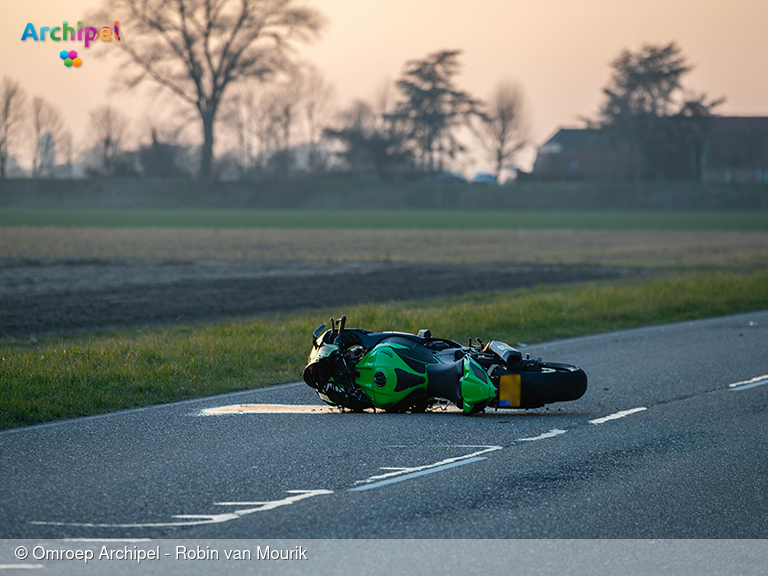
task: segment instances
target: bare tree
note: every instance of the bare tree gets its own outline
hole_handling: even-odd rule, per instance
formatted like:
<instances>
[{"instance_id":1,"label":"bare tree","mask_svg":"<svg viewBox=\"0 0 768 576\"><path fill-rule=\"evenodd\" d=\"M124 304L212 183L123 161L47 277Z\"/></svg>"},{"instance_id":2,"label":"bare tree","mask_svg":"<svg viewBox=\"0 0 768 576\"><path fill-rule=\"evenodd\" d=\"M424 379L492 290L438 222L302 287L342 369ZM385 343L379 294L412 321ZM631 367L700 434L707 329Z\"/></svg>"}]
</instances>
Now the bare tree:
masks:
<instances>
[{"instance_id":1,"label":"bare tree","mask_svg":"<svg viewBox=\"0 0 768 576\"><path fill-rule=\"evenodd\" d=\"M321 29L322 19L319 12L311 8L297 6L295 0L105 0L103 16L109 19L119 20L123 28L132 31L116 43L125 56L128 66L119 72L130 88L147 81L169 91L196 109L202 124L203 140L200 169L201 177L211 177L215 121L220 104L230 86L246 79L263 79L287 67L291 57L292 40L309 40Z\"/></svg>"},{"instance_id":2,"label":"bare tree","mask_svg":"<svg viewBox=\"0 0 768 576\"><path fill-rule=\"evenodd\" d=\"M253 90L241 86L238 91L224 101L220 115L220 122L226 131L234 137L236 144L236 161L240 178L244 178L248 173L254 169L256 156L259 144L255 136L255 126L258 113L258 104Z\"/></svg>"},{"instance_id":3,"label":"bare tree","mask_svg":"<svg viewBox=\"0 0 768 576\"><path fill-rule=\"evenodd\" d=\"M338 115L337 127L323 130L326 137L339 143L341 149L338 155L349 168L356 171L374 171L383 179L389 179L399 172L413 170L413 152L407 145L411 128L410 123L394 112L396 104L393 99L391 85L388 81L376 93L373 104L358 99L348 108Z\"/></svg>"},{"instance_id":4,"label":"bare tree","mask_svg":"<svg viewBox=\"0 0 768 576\"><path fill-rule=\"evenodd\" d=\"M122 149L122 145L127 132L128 120L117 110L109 105L90 111L90 130L95 140L95 150L98 155L101 170L106 174L114 174L118 157Z\"/></svg>"},{"instance_id":5,"label":"bare tree","mask_svg":"<svg viewBox=\"0 0 768 576\"><path fill-rule=\"evenodd\" d=\"M267 170L285 175L294 163L296 147L306 143L308 150L308 165L311 170L320 170L325 162L320 149L320 142L324 138L323 129L329 115L333 90L317 69L311 66L300 66L295 68L278 83L263 91L253 83L239 87L222 105L220 122L236 142L235 154L242 178L255 170Z\"/></svg>"},{"instance_id":6,"label":"bare tree","mask_svg":"<svg viewBox=\"0 0 768 576\"><path fill-rule=\"evenodd\" d=\"M31 115L33 144L32 167L32 177L38 177L45 176L49 177L53 176L56 157L56 147L60 142L64 129L64 125L59 113L56 109L41 97L35 97L32 102Z\"/></svg>"},{"instance_id":7,"label":"bare tree","mask_svg":"<svg viewBox=\"0 0 768 576\"><path fill-rule=\"evenodd\" d=\"M24 123L26 95L19 83L5 76L0 84L0 179L5 179L11 151L16 146Z\"/></svg>"},{"instance_id":8,"label":"bare tree","mask_svg":"<svg viewBox=\"0 0 768 576\"><path fill-rule=\"evenodd\" d=\"M64 130L60 138L60 152L66 172L66 177L70 178L72 177L74 154L74 147L72 133L68 130Z\"/></svg>"},{"instance_id":9,"label":"bare tree","mask_svg":"<svg viewBox=\"0 0 768 576\"><path fill-rule=\"evenodd\" d=\"M333 86L327 82L320 71L314 67L309 67L303 72L304 77L303 86L304 90L303 107L306 123L309 148L309 166L312 171L320 171L325 164L320 145L323 137L323 129L327 123L332 109L334 93Z\"/></svg>"},{"instance_id":10,"label":"bare tree","mask_svg":"<svg viewBox=\"0 0 768 576\"><path fill-rule=\"evenodd\" d=\"M524 114L524 101L522 88L516 83L509 81L503 81L497 85L487 104L486 109L480 121L480 139L494 165L494 176L499 183L502 171L528 143Z\"/></svg>"}]
</instances>

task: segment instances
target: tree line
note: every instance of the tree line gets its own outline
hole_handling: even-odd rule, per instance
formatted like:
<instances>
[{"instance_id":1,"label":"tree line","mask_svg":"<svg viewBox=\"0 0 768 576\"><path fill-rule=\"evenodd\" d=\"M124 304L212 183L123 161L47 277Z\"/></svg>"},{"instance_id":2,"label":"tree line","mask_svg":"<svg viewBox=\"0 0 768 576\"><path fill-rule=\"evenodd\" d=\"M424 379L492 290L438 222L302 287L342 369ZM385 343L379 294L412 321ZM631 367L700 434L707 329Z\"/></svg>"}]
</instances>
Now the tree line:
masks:
<instances>
[{"instance_id":1,"label":"tree line","mask_svg":"<svg viewBox=\"0 0 768 576\"><path fill-rule=\"evenodd\" d=\"M374 173L383 178L445 173L472 150L482 150L497 179L529 142L522 87L510 80L502 81L485 101L458 87L461 51L442 50L405 62L400 78L382 88L373 100L357 100L339 111L332 86L317 69L296 59L296 43L312 41L321 34L326 20L317 9L289 0L106 0L92 19L118 19L129 33L116 46L121 69L115 80L132 89L147 83L182 105L178 116L146 119L142 146L126 151L128 119L111 105L90 111L90 141L83 143L79 155L92 173L160 176L197 175L203 178L232 177L288 176L300 168L314 173L335 169ZM637 53L626 50L612 64L613 71L598 118L588 120L630 153L633 173L639 178L654 174L675 175L683 164L694 171L714 108L722 102L684 91L680 79L691 69L674 43L664 46L647 46ZM17 152L26 132L34 177L49 176L57 162L71 168L76 149L57 109L38 96L29 105L20 84L6 77L0 86L0 178L6 175L11 151Z\"/></svg>"}]
</instances>

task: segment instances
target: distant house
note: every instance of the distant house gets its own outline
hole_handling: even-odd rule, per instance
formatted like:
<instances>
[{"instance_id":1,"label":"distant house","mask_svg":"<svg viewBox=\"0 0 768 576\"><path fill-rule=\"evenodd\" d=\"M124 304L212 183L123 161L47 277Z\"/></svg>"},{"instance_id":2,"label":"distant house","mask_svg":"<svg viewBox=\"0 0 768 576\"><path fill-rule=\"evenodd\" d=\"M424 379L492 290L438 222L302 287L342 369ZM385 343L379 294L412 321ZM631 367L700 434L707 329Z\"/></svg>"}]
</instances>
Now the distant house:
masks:
<instances>
[{"instance_id":1,"label":"distant house","mask_svg":"<svg viewBox=\"0 0 768 576\"><path fill-rule=\"evenodd\" d=\"M559 130L539 148L531 176L539 180L598 180L630 178L632 173L632 160L628 146L611 140L603 130L587 128L581 129L564 128ZM699 161L700 171L699 178L705 181L740 182L768 182L768 117L749 117L717 116L712 119L706 138L701 148Z\"/></svg>"},{"instance_id":2,"label":"distant house","mask_svg":"<svg viewBox=\"0 0 768 576\"><path fill-rule=\"evenodd\" d=\"M536 179L549 180L573 180L612 179L625 177L628 159L626 150L621 147L612 146L604 131L597 129L579 129L561 128L538 149L532 174Z\"/></svg>"},{"instance_id":3,"label":"distant house","mask_svg":"<svg viewBox=\"0 0 768 576\"><path fill-rule=\"evenodd\" d=\"M759 182L768 183L768 117L731 117L721 116L713 119L712 129L702 152L702 179L706 181L739 182Z\"/></svg>"}]
</instances>

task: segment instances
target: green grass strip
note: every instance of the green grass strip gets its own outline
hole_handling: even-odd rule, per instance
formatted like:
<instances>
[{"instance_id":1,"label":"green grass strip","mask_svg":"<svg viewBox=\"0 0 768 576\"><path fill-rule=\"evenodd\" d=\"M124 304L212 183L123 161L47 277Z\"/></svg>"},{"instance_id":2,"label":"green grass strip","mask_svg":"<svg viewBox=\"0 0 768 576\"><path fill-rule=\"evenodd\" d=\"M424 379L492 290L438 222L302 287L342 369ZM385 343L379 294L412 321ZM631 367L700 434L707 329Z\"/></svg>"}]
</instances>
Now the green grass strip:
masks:
<instances>
[{"instance_id":1,"label":"green grass strip","mask_svg":"<svg viewBox=\"0 0 768 576\"><path fill-rule=\"evenodd\" d=\"M520 342L531 343L614 330L716 316L768 308L768 271L747 274L713 273L578 284L564 287L545 287L511 292L478 294L418 302L361 305L340 309L265 316L242 321L74 336L32 341L0 343L0 429L180 400L298 380L309 351L312 330L331 314L347 313L350 327L414 332L429 327L435 335L465 341L468 336L502 340L514 345Z\"/></svg>"},{"instance_id":2,"label":"green grass strip","mask_svg":"<svg viewBox=\"0 0 768 576\"><path fill-rule=\"evenodd\" d=\"M335 228L358 229L390 228L401 229L629 229L688 230L768 230L768 213L758 212L669 211L663 212L573 211L569 212L545 211L517 212L482 211L352 211L175 209L57 209L1 208L0 213L0 226L119 227L294 228Z\"/></svg>"}]
</instances>

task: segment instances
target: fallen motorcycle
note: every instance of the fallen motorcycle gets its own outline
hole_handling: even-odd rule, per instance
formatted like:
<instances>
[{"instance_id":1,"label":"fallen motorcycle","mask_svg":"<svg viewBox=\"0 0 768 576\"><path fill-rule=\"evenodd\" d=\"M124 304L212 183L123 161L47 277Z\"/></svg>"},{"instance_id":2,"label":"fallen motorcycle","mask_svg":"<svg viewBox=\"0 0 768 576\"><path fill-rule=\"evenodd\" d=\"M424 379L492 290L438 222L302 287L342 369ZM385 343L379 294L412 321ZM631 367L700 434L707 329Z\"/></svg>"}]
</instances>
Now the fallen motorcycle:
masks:
<instances>
[{"instance_id":1,"label":"fallen motorcycle","mask_svg":"<svg viewBox=\"0 0 768 576\"><path fill-rule=\"evenodd\" d=\"M325 323L317 328L312 337L313 347L303 374L304 381L328 404L357 412L371 408L394 412L421 412L447 401L452 402L466 414L474 414L488 407L516 409L538 408L550 403L575 400L581 397L587 389L587 376L580 367L533 359L503 342L493 341L485 344L479 339L474 347L471 338L467 347L452 340L433 337L429 330L422 330L417 334L394 332L371 332L366 330L345 328L346 315L337 320L331 319L330 330Z\"/></svg>"}]
</instances>

